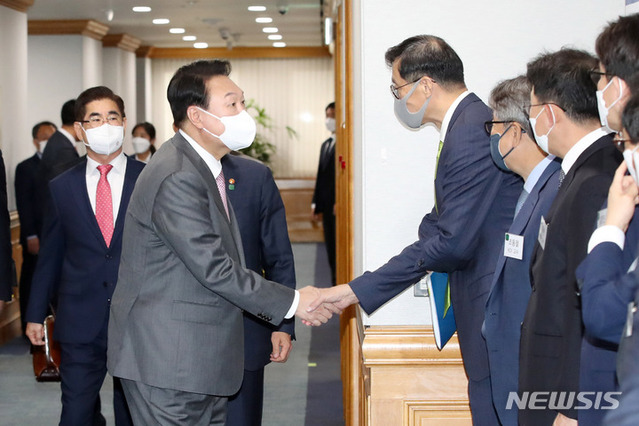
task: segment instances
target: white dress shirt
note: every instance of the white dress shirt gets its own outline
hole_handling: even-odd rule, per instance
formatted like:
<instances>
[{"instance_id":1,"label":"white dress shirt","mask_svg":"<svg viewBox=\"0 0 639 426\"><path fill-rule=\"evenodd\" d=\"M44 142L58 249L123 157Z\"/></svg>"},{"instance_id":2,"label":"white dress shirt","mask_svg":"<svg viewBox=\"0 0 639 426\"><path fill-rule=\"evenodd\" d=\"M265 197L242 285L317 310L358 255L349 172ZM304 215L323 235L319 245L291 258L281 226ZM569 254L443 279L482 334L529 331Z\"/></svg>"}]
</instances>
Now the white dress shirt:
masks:
<instances>
[{"instance_id":1,"label":"white dress shirt","mask_svg":"<svg viewBox=\"0 0 639 426\"><path fill-rule=\"evenodd\" d=\"M122 196L124 180L126 169L126 156L121 152L118 156L113 159L110 163L113 167L106 176L111 189L114 226L116 222ZM100 173L97 168L100 164L87 155L86 178L87 190L92 210L95 215L96 209L96 195L98 182L100 178Z\"/></svg>"},{"instance_id":2,"label":"white dress shirt","mask_svg":"<svg viewBox=\"0 0 639 426\"><path fill-rule=\"evenodd\" d=\"M187 134L180 129L179 132L193 148L202 159L210 170L216 180L222 169L221 162L215 158L212 154L207 151ZM292 304L284 319L288 319L293 317L299 304L300 297L299 292L295 289L295 296Z\"/></svg>"},{"instance_id":3,"label":"white dress shirt","mask_svg":"<svg viewBox=\"0 0 639 426\"><path fill-rule=\"evenodd\" d=\"M442 121L440 132L440 140L444 142L446 135L448 127L453 114L458 106L464 98L470 94L470 91L467 90L461 94L455 99L448 109Z\"/></svg>"}]
</instances>

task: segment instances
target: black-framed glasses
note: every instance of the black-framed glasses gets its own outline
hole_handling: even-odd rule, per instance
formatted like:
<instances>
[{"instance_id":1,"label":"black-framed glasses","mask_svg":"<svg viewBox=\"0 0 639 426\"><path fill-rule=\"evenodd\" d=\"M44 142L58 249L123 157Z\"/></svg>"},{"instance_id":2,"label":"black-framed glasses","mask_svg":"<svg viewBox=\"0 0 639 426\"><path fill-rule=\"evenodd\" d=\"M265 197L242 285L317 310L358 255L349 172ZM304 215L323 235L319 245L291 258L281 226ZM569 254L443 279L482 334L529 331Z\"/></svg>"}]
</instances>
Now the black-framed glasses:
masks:
<instances>
[{"instance_id":1,"label":"black-framed glasses","mask_svg":"<svg viewBox=\"0 0 639 426\"><path fill-rule=\"evenodd\" d=\"M609 80L613 75L614 74L603 72L597 69L593 69L589 71L592 81L597 85L599 81L602 76L606 76Z\"/></svg>"},{"instance_id":2,"label":"black-framed glasses","mask_svg":"<svg viewBox=\"0 0 639 426\"><path fill-rule=\"evenodd\" d=\"M396 86L395 84L391 84L390 86L390 90L394 97L399 100L401 98L399 94L399 89L400 89L409 85L417 83L421 78L421 77L417 79L417 80L403 84L404 85Z\"/></svg>"},{"instance_id":3,"label":"black-framed glasses","mask_svg":"<svg viewBox=\"0 0 639 426\"><path fill-rule=\"evenodd\" d=\"M548 105L554 105L559 108L563 111L565 111L565 109L561 106L553 102L542 102L544 103L532 104L523 104L522 108L525 114L530 118L530 112L532 107Z\"/></svg>"},{"instance_id":4,"label":"black-framed glasses","mask_svg":"<svg viewBox=\"0 0 639 426\"><path fill-rule=\"evenodd\" d=\"M486 121L484 124L484 128L488 135L491 135L493 126L495 124L501 124L514 123L515 121L510 120L508 121Z\"/></svg>"},{"instance_id":5,"label":"black-framed glasses","mask_svg":"<svg viewBox=\"0 0 639 426\"><path fill-rule=\"evenodd\" d=\"M110 114L105 118L98 114L91 115L88 120L82 120L81 123L89 123L93 127L99 127L106 123L113 125L117 125L117 126L121 125L123 120L119 114L112 113L114 114Z\"/></svg>"}]
</instances>

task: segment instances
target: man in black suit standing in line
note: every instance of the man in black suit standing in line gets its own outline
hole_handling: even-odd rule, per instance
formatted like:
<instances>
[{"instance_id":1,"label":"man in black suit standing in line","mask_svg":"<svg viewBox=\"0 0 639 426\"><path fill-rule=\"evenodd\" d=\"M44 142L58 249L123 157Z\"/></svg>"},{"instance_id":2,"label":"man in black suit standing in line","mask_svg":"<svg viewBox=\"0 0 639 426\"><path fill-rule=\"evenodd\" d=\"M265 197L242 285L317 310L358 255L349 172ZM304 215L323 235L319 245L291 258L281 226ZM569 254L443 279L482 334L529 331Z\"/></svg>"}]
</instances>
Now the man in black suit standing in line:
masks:
<instances>
[{"instance_id":1,"label":"man in black suit standing in line","mask_svg":"<svg viewBox=\"0 0 639 426\"><path fill-rule=\"evenodd\" d=\"M581 313L581 301L576 279L576 268L586 256L588 241L597 221L604 213L599 211L605 200L616 169L623 158L612 142L612 135L601 126L597 107L596 88L591 73L598 65L597 59L585 52L571 49L563 49L557 52L540 56L528 64L527 75L532 87L529 110L531 128L538 144L545 151L562 159L559 191L547 215L542 217L538 239L531 261L531 295L521 328L519 392L578 392L580 388L580 366L583 329ZM522 426L559 424L564 425L577 424L577 413L580 425L587 410L576 410L575 403L548 404L543 410L529 406L519 411L519 422Z\"/></svg>"},{"instance_id":2,"label":"man in black suit standing in line","mask_svg":"<svg viewBox=\"0 0 639 426\"><path fill-rule=\"evenodd\" d=\"M331 271L331 281L334 286L336 282L336 236L335 213L334 209L335 201L335 102L328 104L325 110L326 120L326 127L331 132L331 136L322 144L320 154L316 183L312 202L313 206L314 220L318 221L321 215L325 243L329 264Z\"/></svg>"},{"instance_id":3,"label":"man in black suit standing in line","mask_svg":"<svg viewBox=\"0 0 639 426\"><path fill-rule=\"evenodd\" d=\"M246 267L271 280L295 288L296 283L293 255L288 235L284 205L270 170L260 162L245 156L229 154L223 157L221 162L225 178L226 192L234 211L240 231ZM229 399L226 426L261 426L263 404L264 368L270 361L282 363L287 361L292 345L291 341L294 336L294 319L285 320L278 326L271 325L245 312L244 317L244 376L240 391Z\"/></svg>"},{"instance_id":4,"label":"man in black suit standing in line","mask_svg":"<svg viewBox=\"0 0 639 426\"><path fill-rule=\"evenodd\" d=\"M31 287L31 283L37 260L39 250L43 219L43 207L38 192L38 174L43 150L52 134L56 133L57 127L52 122L44 121L36 124L32 130L33 143L36 149L35 154L17 165L15 175L15 191L17 208L20 222L20 243L22 247L22 263L19 283L20 287L20 310L23 334L26 329L26 309Z\"/></svg>"},{"instance_id":5,"label":"man in black suit standing in line","mask_svg":"<svg viewBox=\"0 0 639 426\"><path fill-rule=\"evenodd\" d=\"M43 184L45 190L49 181L61 173L74 165L79 161L79 156L75 144L78 140L74 127L75 115L75 98L66 102L62 107L61 114L62 126L50 137L42 154L40 169L42 178L44 179ZM46 197L47 192L43 192L43 197Z\"/></svg>"},{"instance_id":6,"label":"man in black suit standing in line","mask_svg":"<svg viewBox=\"0 0 639 426\"><path fill-rule=\"evenodd\" d=\"M6 184L6 175L4 163L1 149L0 151L0 313L3 311L5 303L11 301L12 295L13 276L12 265L12 249L11 244L10 221L8 206Z\"/></svg>"}]
</instances>

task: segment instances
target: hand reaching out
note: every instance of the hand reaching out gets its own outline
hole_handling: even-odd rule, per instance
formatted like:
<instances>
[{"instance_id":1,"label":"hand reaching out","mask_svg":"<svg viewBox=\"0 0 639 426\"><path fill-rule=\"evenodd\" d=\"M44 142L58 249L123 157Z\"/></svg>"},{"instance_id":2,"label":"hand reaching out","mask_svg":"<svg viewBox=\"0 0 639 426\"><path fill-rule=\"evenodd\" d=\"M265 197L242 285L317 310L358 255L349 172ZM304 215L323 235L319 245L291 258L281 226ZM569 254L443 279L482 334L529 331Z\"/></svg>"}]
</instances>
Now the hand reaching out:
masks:
<instances>
[{"instance_id":1,"label":"hand reaching out","mask_svg":"<svg viewBox=\"0 0 639 426\"><path fill-rule=\"evenodd\" d=\"M339 311L339 313L350 305L358 303L359 301L357 297L348 284L343 284L327 288L319 289L320 297L309 306L309 310L313 310L320 306L329 304L333 306L334 309Z\"/></svg>"},{"instance_id":2,"label":"hand reaching out","mask_svg":"<svg viewBox=\"0 0 639 426\"><path fill-rule=\"evenodd\" d=\"M309 325L318 326L327 322L332 317L333 313L338 314L342 312L330 304L324 304L320 302L316 303L321 297L320 290L312 286L308 286L299 290L300 298L298 306L295 315L302 320L304 324ZM310 308L311 303L313 303L313 309Z\"/></svg>"},{"instance_id":3,"label":"hand reaching out","mask_svg":"<svg viewBox=\"0 0 639 426\"><path fill-rule=\"evenodd\" d=\"M626 162L622 162L615 173L614 178L609 190L606 221L605 225L612 225L616 226L625 232L634 213L635 206L639 201L637 184L632 177L625 175L627 168Z\"/></svg>"}]
</instances>

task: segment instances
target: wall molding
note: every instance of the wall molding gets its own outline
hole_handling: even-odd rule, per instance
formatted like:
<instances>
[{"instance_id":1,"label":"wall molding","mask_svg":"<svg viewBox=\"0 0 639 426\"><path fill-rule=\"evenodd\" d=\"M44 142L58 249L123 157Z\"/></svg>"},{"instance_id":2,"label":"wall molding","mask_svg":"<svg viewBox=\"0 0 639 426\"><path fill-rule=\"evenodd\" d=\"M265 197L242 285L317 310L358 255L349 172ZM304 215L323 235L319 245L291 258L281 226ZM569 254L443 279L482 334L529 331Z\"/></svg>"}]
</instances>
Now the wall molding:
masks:
<instances>
[{"instance_id":1,"label":"wall molding","mask_svg":"<svg viewBox=\"0 0 639 426\"><path fill-rule=\"evenodd\" d=\"M101 41L110 28L106 25L94 20L28 20L28 35L82 35Z\"/></svg>"},{"instance_id":2,"label":"wall molding","mask_svg":"<svg viewBox=\"0 0 639 426\"><path fill-rule=\"evenodd\" d=\"M129 52L137 52L137 51L141 44L141 40L126 33L120 34L109 34L105 35L102 39L103 47L116 47Z\"/></svg>"},{"instance_id":3,"label":"wall molding","mask_svg":"<svg viewBox=\"0 0 639 426\"><path fill-rule=\"evenodd\" d=\"M210 58L276 58L281 59L292 58L315 57L330 57L330 53L328 47L318 46L291 47L278 48L270 47L235 47L231 50L224 48L209 48L205 49L185 48L165 48L149 47L145 46L145 57L156 59L176 59L183 58L187 59ZM136 53L140 57L140 53Z\"/></svg>"},{"instance_id":4,"label":"wall molding","mask_svg":"<svg viewBox=\"0 0 639 426\"><path fill-rule=\"evenodd\" d=\"M20 12L26 12L33 4L35 0L0 0L0 6L4 6Z\"/></svg>"}]
</instances>

